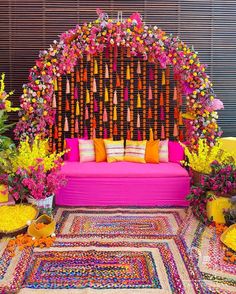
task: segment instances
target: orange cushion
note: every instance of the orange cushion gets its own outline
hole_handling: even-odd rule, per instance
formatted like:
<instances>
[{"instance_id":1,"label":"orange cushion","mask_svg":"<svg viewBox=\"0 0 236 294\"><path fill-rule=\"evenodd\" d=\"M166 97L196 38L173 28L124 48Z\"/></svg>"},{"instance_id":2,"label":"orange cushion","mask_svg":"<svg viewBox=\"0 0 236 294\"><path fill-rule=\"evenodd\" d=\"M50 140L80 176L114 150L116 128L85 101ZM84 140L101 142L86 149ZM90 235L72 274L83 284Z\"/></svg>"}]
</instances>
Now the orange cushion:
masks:
<instances>
[{"instance_id":1,"label":"orange cushion","mask_svg":"<svg viewBox=\"0 0 236 294\"><path fill-rule=\"evenodd\" d=\"M107 158L105 146L103 139L99 138L94 138L96 139L92 139L94 140L95 156L96 162L102 162L107 161Z\"/></svg>"},{"instance_id":2,"label":"orange cushion","mask_svg":"<svg viewBox=\"0 0 236 294\"><path fill-rule=\"evenodd\" d=\"M146 148L145 159L146 163L159 163L159 140L155 140L153 141L147 141Z\"/></svg>"}]
</instances>

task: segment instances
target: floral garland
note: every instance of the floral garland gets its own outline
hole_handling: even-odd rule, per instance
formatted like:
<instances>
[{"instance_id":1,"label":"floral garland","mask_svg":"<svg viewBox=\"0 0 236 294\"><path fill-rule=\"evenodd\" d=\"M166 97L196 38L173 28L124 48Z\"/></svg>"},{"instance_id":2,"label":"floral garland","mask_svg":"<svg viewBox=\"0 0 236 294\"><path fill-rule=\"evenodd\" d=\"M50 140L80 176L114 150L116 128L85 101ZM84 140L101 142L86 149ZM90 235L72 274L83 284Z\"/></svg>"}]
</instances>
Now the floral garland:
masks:
<instances>
[{"instance_id":1,"label":"floral garland","mask_svg":"<svg viewBox=\"0 0 236 294\"><path fill-rule=\"evenodd\" d=\"M130 53L133 56L137 56L146 60L149 58L160 63L161 68L165 68L169 65L173 65L174 75L180 81L183 94L186 95L187 112L185 116L186 135L188 142L193 148L197 148L197 143L199 138L206 138L210 146L214 146L215 140L222 134L217 124L216 120L218 116L216 111L223 108L223 103L216 97L212 88L212 84L206 72L206 65L200 63L197 52L192 48L188 47L185 43L178 38L167 34L156 26L152 27L143 24L141 17L138 13L134 13L128 18L122 21L114 20L110 19L107 14L98 9L98 19L93 22L87 23L81 26L77 25L75 28L61 34L59 42L55 40L49 49L41 52L35 66L30 69L29 82L30 83L23 85L23 94L21 97L21 109L19 113L20 119L15 130L16 137L23 139L27 136L34 138L38 133L45 137L48 133L44 130L50 125L53 125L55 113L51 105L54 88L54 84L57 78L64 74L69 74L73 72L78 61L85 54L96 55L102 52L106 46L122 46L131 48Z\"/></svg>"}]
</instances>

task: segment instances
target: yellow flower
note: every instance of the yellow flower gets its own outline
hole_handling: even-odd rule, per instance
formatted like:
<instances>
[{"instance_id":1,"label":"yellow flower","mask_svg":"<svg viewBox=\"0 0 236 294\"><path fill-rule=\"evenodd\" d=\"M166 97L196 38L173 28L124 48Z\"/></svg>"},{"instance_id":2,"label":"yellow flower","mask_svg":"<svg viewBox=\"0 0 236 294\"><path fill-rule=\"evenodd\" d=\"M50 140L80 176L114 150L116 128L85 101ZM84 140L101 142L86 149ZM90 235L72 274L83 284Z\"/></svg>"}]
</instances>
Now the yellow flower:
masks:
<instances>
[{"instance_id":1,"label":"yellow flower","mask_svg":"<svg viewBox=\"0 0 236 294\"><path fill-rule=\"evenodd\" d=\"M37 160L40 159L42 160L41 164L44 164L44 168L45 172L49 171L55 167L55 161L59 159L65 152L62 152L57 154L56 152L52 153L49 152L48 143L48 139L44 140L42 139L38 136L36 136L33 143L31 145L29 142L29 138L26 139L26 141L22 141L19 146L18 151L15 157L11 159L13 168L13 172L15 172L16 171L18 167L28 170L30 166L37 166L38 164ZM27 156L24 155L27 154Z\"/></svg>"},{"instance_id":2,"label":"yellow flower","mask_svg":"<svg viewBox=\"0 0 236 294\"><path fill-rule=\"evenodd\" d=\"M185 154L188 159L188 161L184 161L184 164L190 167L194 170L202 173L209 174L211 171L211 166L210 166L213 161L216 160L221 163L226 163L230 161L230 156L232 156L233 155L228 152L222 152L222 143L218 142L212 147L210 147L207 143L206 139L199 139L198 143L198 147L196 151L192 151L187 147L185 145L181 144L184 148Z\"/></svg>"}]
</instances>

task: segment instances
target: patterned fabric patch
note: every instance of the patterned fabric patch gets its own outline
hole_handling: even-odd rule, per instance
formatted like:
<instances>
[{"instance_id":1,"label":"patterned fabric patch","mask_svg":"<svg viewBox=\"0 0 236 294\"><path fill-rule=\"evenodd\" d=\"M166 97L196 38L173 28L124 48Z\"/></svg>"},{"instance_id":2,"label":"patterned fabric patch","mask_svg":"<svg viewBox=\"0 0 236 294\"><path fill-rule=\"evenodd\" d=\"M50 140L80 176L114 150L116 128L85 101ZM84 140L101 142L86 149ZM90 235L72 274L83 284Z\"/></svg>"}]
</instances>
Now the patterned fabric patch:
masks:
<instances>
[{"instance_id":1,"label":"patterned fabric patch","mask_svg":"<svg viewBox=\"0 0 236 294\"><path fill-rule=\"evenodd\" d=\"M167 162L169 161L168 148L168 139L166 140L160 141L159 144L159 161L162 162Z\"/></svg>"},{"instance_id":2,"label":"patterned fabric patch","mask_svg":"<svg viewBox=\"0 0 236 294\"><path fill-rule=\"evenodd\" d=\"M138 141L126 140L126 144L124 161L134 162L145 163L145 157L146 145L147 141L146 140L142 141Z\"/></svg>"},{"instance_id":3,"label":"patterned fabric patch","mask_svg":"<svg viewBox=\"0 0 236 294\"><path fill-rule=\"evenodd\" d=\"M24 275L28 265L29 260L30 260L33 249L32 248L28 248L22 251L18 251L17 254L13 253L7 247L9 239L2 239L0 242L0 293L15 293L18 288L22 285L24 279Z\"/></svg>"},{"instance_id":4,"label":"patterned fabric patch","mask_svg":"<svg viewBox=\"0 0 236 294\"><path fill-rule=\"evenodd\" d=\"M88 162L95 161L95 156L94 141L92 140L87 140L79 139L79 148L80 158L80 162Z\"/></svg>"},{"instance_id":5,"label":"patterned fabric patch","mask_svg":"<svg viewBox=\"0 0 236 294\"><path fill-rule=\"evenodd\" d=\"M145 214L137 215L133 215L128 213L120 215L111 215L107 214L101 215L86 215L82 214L78 211L74 210L75 211L64 211L60 220L60 226L58 232L63 235L71 235L83 237L101 237L115 238L120 237L125 238L157 238L163 235L177 235L179 228L179 223L181 221L176 213L165 213L158 215L150 215Z\"/></svg>"},{"instance_id":6,"label":"patterned fabric patch","mask_svg":"<svg viewBox=\"0 0 236 294\"><path fill-rule=\"evenodd\" d=\"M60 293L74 293L95 293L99 288L99 294L117 293L134 294L169 294L173 293L180 294L209 294L231 294L236 293L236 281L235 266L229 264L223 260L223 248L213 228L205 227L194 218L190 210L178 208L99 208L58 208L55 217L57 224L56 241L52 248L27 248L22 251L7 249L7 240L0 240L0 293L39 294L58 293L60 288ZM130 236L128 236L128 228L130 228ZM172 231L168 229L170 224Z\"/></svg>"},{"instance_id":7,"label":"patterned fabric patch","mask_svg":"<svg viewBox=\"0 0 236 294\"><path fill-rule=\"evenodd\" d=\"M102 294L108 289L132 289L146 291L134 293L165 293L205 293L200 282L200 277L198 271L194 269L193 265L180 239L176 237L173 239L165 240L161 240L154 242L144 241L146 242L110 242L100 241L80 242L76 240L73 242L57 242L52 249L47 250L43 252L34 252L25 276L24 288L47 289L82 289L87 287L91 288L100 289ZM97 250L91 250L95 245ZM149 291L156 289L154 292Z\"/></svg>"},{"instance_id":8,"label":"patterned fabric patch","mask_svg":"<svg viewBox=\"0 0 236 294\"><path fill-rule=\"evenodd\" d=\"M114 141L106 139L105 138L104 142L106 150L107 157L107 161L111 163L112 162L123 161L124 159L124 140L116 141Z\"/></svg>"},{"instance_id":9,"label":"patterned fabric patch","mask_svg":"<svg viewBox=\"0 0 236 294\"><path fill-rule=\"evenodd\" d=\"M112 251L89 251L58 251L39 253L34 254L29 267L26 277L25 286L29 288L45 288L45 284L50 288L57 289L64 288L68 281L72 281L70 288L82 288L87 287L99 289L106 288L161 288L152 254L149 252Z\"/></svg>"},{"instance_id":10,"label":"patterned fabric patch","mask_svg":"<svg viewBox=\"0 0 236 294\"><path fill-rule=\"evenodd\" d=\"M223 259L224 257L224 250L219 235L217 235L214 227L210 228L197 221L193 216L194 215L189 214L183 227L181 234L187 245L190 254L196 267L199 267L201 274L203 282L207 285L209 289L209 293L218 293L229 294L236 293L236 264L229 263Z\"/></svg>"}]
</instances>

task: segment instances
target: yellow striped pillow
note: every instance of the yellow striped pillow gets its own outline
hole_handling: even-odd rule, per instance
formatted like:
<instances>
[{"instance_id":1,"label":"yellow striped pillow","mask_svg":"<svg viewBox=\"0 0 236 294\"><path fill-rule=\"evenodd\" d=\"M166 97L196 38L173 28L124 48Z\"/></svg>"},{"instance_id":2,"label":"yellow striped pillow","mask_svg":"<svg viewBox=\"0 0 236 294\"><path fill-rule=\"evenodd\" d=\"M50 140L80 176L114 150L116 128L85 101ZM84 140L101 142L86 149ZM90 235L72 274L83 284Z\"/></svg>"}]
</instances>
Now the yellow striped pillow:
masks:
<instances>
[{"instance_id":1,"label":"yellow striped pillow","mask_svg":"<svg viewBox=\"0 0 236 294\"><path fill-rule=\"evenodd\" d=\"M146 140L140 141L138 141L126 140L125 156L124 159L126 161L133 162L146 163L145 158L146 145L147 141Z\"/></svg>"},{"instance_id":2,"label":"yellow striped pillow","mask_svg":"<svg viewBox=\"0 0 236 294\"><path fill-rule=\"evenodd\" d=\"M117 141L113 141L106 139L105 138L104 142L106 150L107 158L107 162L112 162L123 161L124 159L124 140Z\"/></svg>"}]
</instances>

